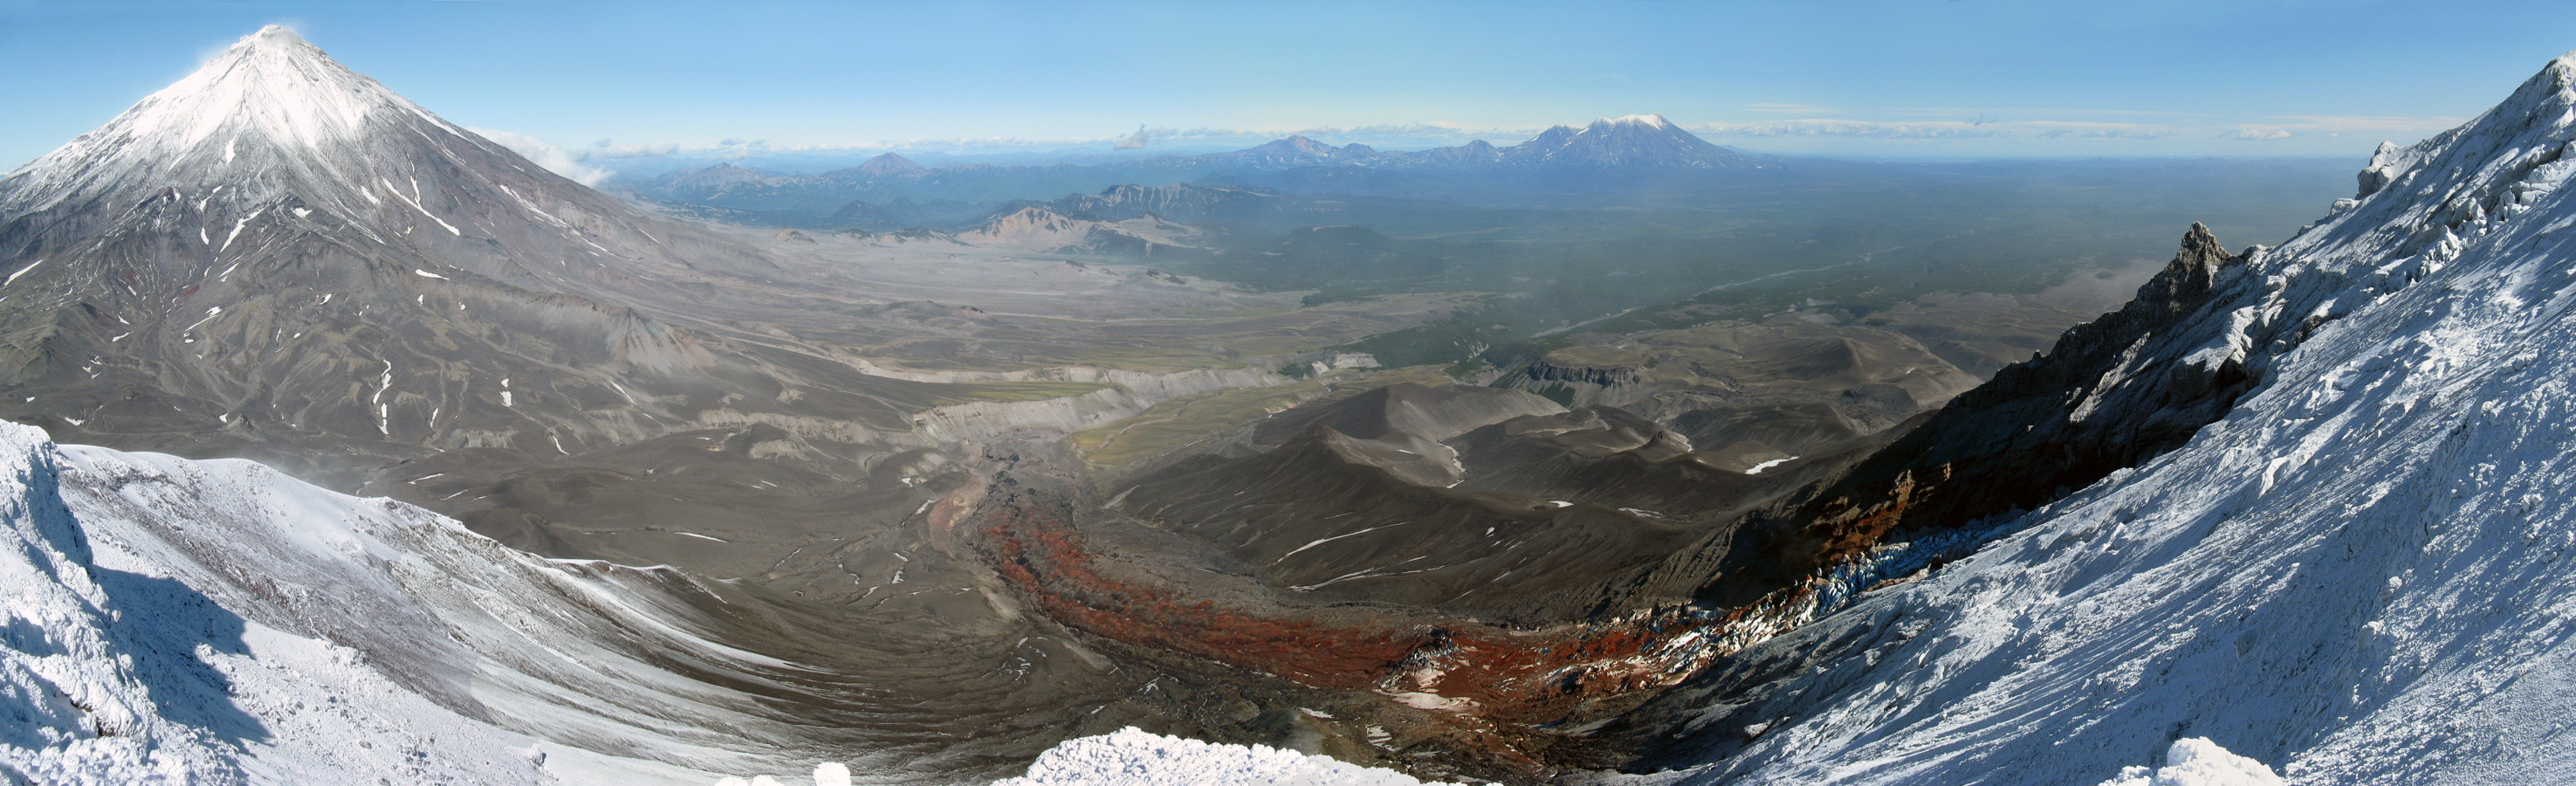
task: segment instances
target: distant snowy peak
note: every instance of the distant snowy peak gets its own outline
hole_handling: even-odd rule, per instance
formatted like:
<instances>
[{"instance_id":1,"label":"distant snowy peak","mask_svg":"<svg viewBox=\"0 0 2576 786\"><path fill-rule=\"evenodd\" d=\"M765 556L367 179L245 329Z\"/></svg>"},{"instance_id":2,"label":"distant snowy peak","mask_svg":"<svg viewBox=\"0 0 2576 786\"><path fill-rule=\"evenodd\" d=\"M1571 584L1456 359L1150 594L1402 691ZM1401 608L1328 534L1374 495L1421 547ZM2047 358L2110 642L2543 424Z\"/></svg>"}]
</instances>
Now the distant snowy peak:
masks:
<instances>
[{"instance_id":1,"label":"distant snowy peak","mask_svg":"<svg viewBox=\"0 0 2576 786\"><path fill-rule=\"evenodd\" d=\"M1678 128L1660 114L1634 114L1613 118L1598 118L1587 130L1599 130L1609 127L1630 126L1661 130L1667 129L1678 131Z\"/></svg>"},{"instance_id":2,"label":"distant snowy peak","mask_svg":"<svg viewBox=\"0 0 2576 786\"><path fill-rule=\"evenodd\" d=\"M1618 169L1649 167L1696 169L1747 169L1776 168L1774 164L1702 140L1657 114L1645 114L1599 119L1580 129L1565 125L1553 126L1523 144L1504 150L1504 159L1529 165L1552 166L1574 165Z\"/></svg>"},{"instance_id":3,"label":"distant snowy peak","mask_svg":"<svg viewBox=\"0 0 2576 786\"><path fill-rule=\"evenodd\" d=\"M1300 154L1329 156L1336 151L1333 147L1302 136L1293 135L1261 146Z\"/></svg>"},{"instance_id":4,"label":"distant snowy peak","mask_svg":"<svg viewBox=\"0 0 2576 786\"><path fill-rule=\"evenodd\" d=\"M1355 143L1338 148L1300 135L1293 135L1247 149L1201 157L1208 162L1262 169L1273 169L1362 162L1380 155L1375 150Z\"/></svg>"},{"instance_id":5,"label":"distant snowy peak","mask_svg":"<svg viewBox=\"0 0 2576 786\"><path fill-rule=\"evenodd\" d=\"M1368 167L1465 171L1519 170L1577 174L1593 170L1631 174L1645 170L1776 170L1781 165L1702 140L1657 113L1598 118L1585 126L1559 124L1548 128L1519 144L1502 148L1478 139L1462 145L1409 152L1382 152L1356 144L1335 148L1296 136L1241 151L1211 157L1297 165L1346 164Z\"/></svg>"},{"instance_id":6,"label":"distant snowy peak","mask_svg":"<svg viewBox=\"0 0 2576 786\"><path fill-rule=\"evenodd\" d=\"M929 171L926 167L896 153L885 153L869 160L850 170L855 174L868 177L903 176L917 175Z\"/></svg>"}]
</instances>

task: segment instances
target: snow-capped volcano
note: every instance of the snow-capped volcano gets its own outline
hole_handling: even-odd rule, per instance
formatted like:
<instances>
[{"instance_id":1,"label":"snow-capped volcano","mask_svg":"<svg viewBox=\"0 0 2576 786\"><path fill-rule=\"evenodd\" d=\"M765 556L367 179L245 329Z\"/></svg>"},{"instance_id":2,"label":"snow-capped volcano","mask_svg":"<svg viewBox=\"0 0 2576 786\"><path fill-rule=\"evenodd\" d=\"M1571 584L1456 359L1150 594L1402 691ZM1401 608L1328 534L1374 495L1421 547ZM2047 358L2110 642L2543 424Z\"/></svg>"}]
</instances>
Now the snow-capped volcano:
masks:
<instances>
[{"instance_id":1,"label":"snow-capped volcano","mask_svg":"<svg viewBox=\"0 0 2576 786\"><path fill-rule=\"evenodd\" d=\"M138 218L199 224L201 252L174 256L221 257L240 243L255 245L296 230L347 235L349 240L430 256L436 265L539 290L574 292L599 289L576 281L571 268L545 270L533 260L588 255L595 268L616 257L671 257L656 221L628 206L565 180L494 143L452 124L337 62L284 28L272 25L234 44L187 77L137 103L106 124L0 179L0 265L17 256L65 261L51 246L106 232L133 235ZM681 266L758 273L769 269L759 260L682 243L692 258ZM696 239L676 229L671 242Z\"/></svg>"},{"instance_id":2,"label":"snow-capped volcano","mask_svg":"<svg viewBox=\"0 0 2576 786\"><path fill-rule=\"evenodd\" d=\"M252 170L261 164L238 160L242 143L316 150L329 146L362 144L371 124L422 122L461 138L465 133L368 78L350 71L284 27L270 25L227 48L184 79L142 100L104 127L41 159L31 170L62 169L67 163L129 163L129 167L93 167L82 173L94 178L127 170L183 166L194 155L215 156L217 169Z\"/></svg>"},{"instance_id":3,"label":"snow-capped volcano","mask_svg":"<svg viewBox=\"0 0 2576 786\"><path fill-rule=\"evenodd\" d=\"M1617 169L1653 167L1695 169L1764 169L1775 165L1702 140L1654 113L1597 119L1583 128L1561 125L1550 128L1525 143L1504 150L1504 161L1537 166L1584 166Z\"/></svg>"},{"instance_id":4,"label":"snow-capped volcano","mask_svg":"<svg viewBox=\"0 0 2576 786\"><path fill-rule=\"evenodd\" d=\"M19 416L89 441L186 453L260 456L315 478L356 469L330 455L418 456L422 447L490 446L556 455L649 437L685 423L716 399L689 392L764 385L776 366L706 314L731 295L757 308L774 301L756 290L790 274L760 250L694 226L669 221L550 172L351 71L282 27L252 34L110 122L0 179L0 384ZM888 382L848 370L799 383L871 388L825 418L893 423L904 404L883 404Z\"/></svg>"}]
</instances>

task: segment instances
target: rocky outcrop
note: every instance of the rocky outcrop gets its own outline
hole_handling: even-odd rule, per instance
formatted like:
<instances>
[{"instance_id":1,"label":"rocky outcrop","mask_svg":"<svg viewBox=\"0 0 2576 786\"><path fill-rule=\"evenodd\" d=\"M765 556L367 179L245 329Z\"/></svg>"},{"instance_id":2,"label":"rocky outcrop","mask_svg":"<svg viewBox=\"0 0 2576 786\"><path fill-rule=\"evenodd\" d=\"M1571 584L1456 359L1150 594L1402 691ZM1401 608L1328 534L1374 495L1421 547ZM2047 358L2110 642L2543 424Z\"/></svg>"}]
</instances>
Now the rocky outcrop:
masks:
<instances>
[{"instance_id":1,"label":"rocky outcrop","mask_svg":"<svg viewBox=\"0 0 2576 786\"><path fill-rule=\"evenodd\" d=\"M1186 223L1195 223L1215 220L1240 221L1267 217L1282 213L1292 203L1278 192L1256 188L1208 186L1175 183L1162 186L1117 185L1095 194L1076 194L1045 203L1046 207L1061 214L1103 221L1115 221L1153 216Z\"/></svg>"},{"instance_id":2,"label":"rocky outcrop","mask_svg":"<svg viewBox=\"0 0 2576 786\"><path fill-rule=\"evenodd\" d=\"M2261 358L2285 352L2326 316L2284 322L2263 308L2271 289L2244 274L2248 255L2227 253L2205 227L2194 223L2175 258L2123 309L2068 331L2047 354L2002 369L1991 382L1959 396L1805 503L1762 517L1760 528L1771 536L1759 555L1738 554L1739 569L1716 594L1739 600L1872 547L1897 530L1955 527L1983 517L2031 508L2182 445L2260 381Z\"/></svg>"},{"instance_id":3,"label":"rocky outcrop","mask_svg":"<svg viewBox=\"0 0 2576 786\"><path fill-rule=\"evenodd\" d=\"M1493 384L1533 392L1569 407L1602 405L1619 406L1634 404L1649 397L1652 374L1642 364L1604 365L1568 365L1556 363L1542 357L1509 372Z\"/></svg>"},{"instance_id":4,"label":"rocky outcrop","mask_svg":"<svg viewBox=\"0 0 2576 786\"><path fill-rule=\"evenodd\" d=\"M1099 222L1069 217L1040 207L1025 207L1015 211L997 216L978 228L958 235L960 241L974 245L1003 245L1034 248L1052 248L1078 244L1089 236Z\"/></svg>"},{"instance_id":5,"label":"rocky outcrop","mask_svg":"<svg viewBox=\"0 0 2576 786\"><path fill-rule=\"evenodd\" d=\"M1120 220L1097 220L1081 214L1069 214L1044 206L1030 205L994 215L977 228L955 235L957 241L971 245L1008 247L1033 251L1087 251L1145 256L1174 253L1190 248L1187 243L1196 233L1195 229L1166 221L1151 214Z\"/></svg>"}]
</instances>

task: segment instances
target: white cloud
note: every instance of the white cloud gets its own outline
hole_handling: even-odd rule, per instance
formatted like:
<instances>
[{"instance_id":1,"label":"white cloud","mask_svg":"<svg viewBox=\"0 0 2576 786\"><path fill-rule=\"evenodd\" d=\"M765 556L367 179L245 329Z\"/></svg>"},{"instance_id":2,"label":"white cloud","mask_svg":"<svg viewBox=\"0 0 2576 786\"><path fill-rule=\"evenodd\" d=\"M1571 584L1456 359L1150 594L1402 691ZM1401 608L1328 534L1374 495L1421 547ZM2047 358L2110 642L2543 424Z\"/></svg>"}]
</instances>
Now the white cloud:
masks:
<instances>
[{"instance_id":1,"label":"white cloud","mask_svg":"<svg viewBox=\"0 0 2576 786\"><path fill-rule=\"evenodd\" d=\"M1834 118L1807 118L1737 123L1715 122L1684 126L1706 137L1731 139L1830 138L1862 140L2151 140L2207 138L2265 141L2297 137L2334 138L2349 134L2397 139L2415 139L2458 125L2463 119L2450 117L2294 115L2254 118L2259 122L2225 123L2188 115L2108 110L2067 110L2048 114L2099 119L2073 120L2002 119L1986 109L1965 120L1869 120ZM1902 115L1933 110L1895 109L1887 112ZM2024 114L2039 114L2044 110L2019 110Z\"/></svg>"},{"instance_id":2,"label":"white cloud","mask_svg":"<svg viewBox=\"0 0 2576 786\"><path fill-rule=\"evenodd\" d=\"M2159 139L2175 135L2172 129L2141 124L2058 121L2000 121L1981 118L1962 121L1899 121L1895 122L1825 119L1805 119L1748 123L1706 123L1685 127L1695 133L1719 138L1830 137L1865 139L1950 139L1993 138L2058 139Z\"/></svg>"},{"instance_id":3,"label":"white cloud","mask_svg":"<svg viewBox=\"0 0 2576 786\"><path fill-rule=\"evenodd\" d=\"M1877 111L1899 115L1968 116L2043 116L2076 117L2096 116L2107 117L2155 117L2188 118L2202 116L2197 113L2179 112L2163 110L2145 110L2081 108L2021 107L1966 107L1910 106L1906 107L1889 107Z\"/></svg>"},{"instance_id":4,"label":"white cloud","mask_svg":"<svg viewBox=\"0 0 2576 786\"><path fill-rule=\"evenodd\" d=\"M614 173L609 170L590 166L583 163L581 158L555 145L525 134L491 129L469 128L472 132L507 148L557 174L585 185L594 185Z\"/></svg>"},{"instance_id":5,"label":"white cloud","mask_svg":"<svg viewBox=\"0 0 2576 786\"><path fill-rule=\"evenodd\" d=\"M2445 116L2357 116L2335 115L2285 115L2273 119L2279 122L2270 125L2294 129L2302 133L2371 133L2405 135L2429 135L2458 126L2466 122L2468 118Z\"/></svg>"},{"instance_id":6,"label":"white cloud","mask_svg":"<svg viewBox=\"0 0 2576 786\"><path fill-rule=\"evenodd\" d=\"M674 154L681 149L680 145L673 143L655 145L647 144L630 144L620 145L606 139L602 139L579 151L576 155L581 160L661 156Z\"/></svg>"},{"instance_id":7,"label":"white cloud","mask_svg":"<svg viewBox=\"0 0 2576 786\"><path fill-rule=\"evenodd\" d=\"M2348 134L2399 141L2424 137L2463 124L2466 118L2435 116L2285 115L2268 118L2264 122L2219 129L2217 135L2229 139L2259 141L2287 139L2295 136L2336 138Z\"/></svg>"},{"instance_id":8,"label":"white cloud","mask_svg":"<svg viewBox=\"0 0 2576 786\"><path fill-rule=\"evenodd\" d=\"M1155 132L1140 124L1138 130L1132 134L1120 138L1115 142L1114 149L1121 150L1140 149L1151 143L1155 137Z\"/></svg>"}]
</instances>

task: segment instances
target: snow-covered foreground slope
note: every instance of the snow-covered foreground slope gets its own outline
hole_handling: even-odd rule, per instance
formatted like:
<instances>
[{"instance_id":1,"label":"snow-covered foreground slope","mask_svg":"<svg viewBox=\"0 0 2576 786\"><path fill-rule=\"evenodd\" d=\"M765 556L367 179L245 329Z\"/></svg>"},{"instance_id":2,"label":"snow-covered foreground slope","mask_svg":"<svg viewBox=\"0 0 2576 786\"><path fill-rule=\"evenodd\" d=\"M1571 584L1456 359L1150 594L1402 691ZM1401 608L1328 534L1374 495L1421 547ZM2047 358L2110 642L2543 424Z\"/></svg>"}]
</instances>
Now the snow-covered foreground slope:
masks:
<instances>
[{"instance_id":1,"label":"snow-covered foreground slope","mask_svg":"<svg viewBox=\"0 0 2576 786\"><path fill-rule=\"evenodd\" d=\"M19 782L66 783L414 781L432 760L441 774L462 782L511 783L537 780L533 742L446 710L386 678L354 649L302 637L239 616L161 570L140 564L126 539L108 533L125 524L84 504L132 493L131 506L148 506L169 487L139 480L155 471L148 461L113 467L114 457L91 451L58 452L34 428L0 426L0 523L20 547L0 552L0 586L9 616L0 656L0 687L11 714L0 734L0 758ZM296 545L368 553L380 544L319 530L290 534ZM447 641L435 634L421 645L434 649ZM243 579L266 578L243 566ZM394 615L388 632L408 621Z\"/></svg>"},{"instance_id":2,"label":"snow-covered foreground slope","mask_svg":"<svg viewBox=\"0 0 2576 786\"><path fill-rule=\"evenodd\" d=\"M2155 759L2176 738L2201 737L2275 767L2294 784L2495 784L2576 782L2576 455L2576 240L2575 161L2560 161L2576 125L2576 55L2557 61L2487 116L2409 149L2384 148L2363 177L2365 196L2279 248L2263 250L2235 274L2233 327L2222 340L2165 364L2246 360L2265 375L2263 386L2182 448L2026 517L2022 530L1919 582L1879 592L1837 615L1744 653L1663 706L1680 708L1678 759L1727 757L1664 783L2093 783Z\"/></svg>"},{"instance_id":3,"label":"snow-covered foreground slope","mask_svg":"<svg viewBox=\"0 0 2576 786\"><path fill-rule=\"evenodd\" d=\"M0 424L0 521L20 547L0 552L0 585L9 615L0 635L0 687L13 715L0 723L0 764L37 783L533 783L712 783L720 773L811 768L807 753L779 748L759 701L728 685L757 688L760 670L794 667L703 640L689 631L685 600L706 595L672 571L530 558L411 505L326 492L244 460L203 462L50 443L34 428Z\"/></svg>"}]
</instances>

